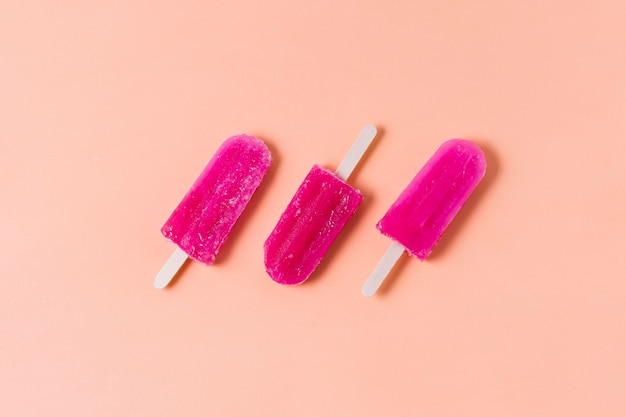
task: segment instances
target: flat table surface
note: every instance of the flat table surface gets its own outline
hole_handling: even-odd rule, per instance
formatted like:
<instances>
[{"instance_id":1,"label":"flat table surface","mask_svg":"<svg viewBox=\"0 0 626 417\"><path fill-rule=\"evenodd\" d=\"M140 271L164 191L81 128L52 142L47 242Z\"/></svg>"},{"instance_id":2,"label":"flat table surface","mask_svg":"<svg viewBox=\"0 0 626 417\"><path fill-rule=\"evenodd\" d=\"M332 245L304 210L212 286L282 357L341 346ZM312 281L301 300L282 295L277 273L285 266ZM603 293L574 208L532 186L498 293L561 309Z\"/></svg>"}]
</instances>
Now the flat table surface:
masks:
<instances>
[{"instance_id":1,"label":"flat table surface","mask_svg":"<svg viewBox=\"0 0 626 417\"><path fill-rule=\"evenodd\" d=\"M331 1L11 1L0 4L0 416L286 416L478 416L623 416L626 408L626 138L626 3L620 0L574 1L401 0ZM152 287L153 278L175 247L159 234L161 226L224 139L241 132L264 139L273 152L273 166L212 267L189 262L172 286L160 292ZM425 263L404 255L378 295L365 299L359 289L391 242L374 225L439 145L452 137L478 142L487 155L488 173ZM364 201L309 281L298 287L278 286L265 273L262 244L312 165L335 169L364 124L377 125L380 134L349 181L364 194Z\"/></svg>"}]
</instances>

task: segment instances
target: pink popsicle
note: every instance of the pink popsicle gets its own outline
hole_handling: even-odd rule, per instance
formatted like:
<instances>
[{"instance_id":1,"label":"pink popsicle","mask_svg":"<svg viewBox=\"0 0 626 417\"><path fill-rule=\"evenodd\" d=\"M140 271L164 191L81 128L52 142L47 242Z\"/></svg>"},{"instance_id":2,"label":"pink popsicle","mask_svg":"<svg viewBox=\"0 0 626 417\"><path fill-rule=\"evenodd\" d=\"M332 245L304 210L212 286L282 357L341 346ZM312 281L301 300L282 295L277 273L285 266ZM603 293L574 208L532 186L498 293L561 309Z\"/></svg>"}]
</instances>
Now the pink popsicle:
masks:
<instances>
[{"instance_id":1,"label":"pink popsicle","mask_svg":"<svg viewBox=\"0 0 626 417\"><path fill-rule=\"evenodd\" d=\"M190 189L173 212L161 230L163 235L178 245L178 249L166 264L155 280L155 287L160 288L166 286L187 257L206 264L212 264L221 247L227 239L233 226L240 216L268 170L271 162L270 151L262 141L254 137L246 135L238 135L229 138L224 142L193 184Z\"/></svg>"},{"instance_id":2,"label":"pink popsicle","mask_svg":"<svg viewBox=\"0 0 626 417\"><path fill-rule=\"evenodd\" d=\"M273 280L279 283L289 285L299 284L305 281L315 269L341 230L352 216L362 201L362 194L329 171L315 165L301 184L264 246L266 270Z\"/></svg>"},{"instance_id":3,"label":"pink popsicle","mask_svg":"<svg viewBox=\"0 0 626 417\"><path fill-rule=\"evenodd\" d=\"M376 134L376 128L369 124L362 131L335 173L329 171L315 165L303 181L272 232L264 244L266 269L271 278L280 284L293 285L302 283L312 274L342 229L355 212L362 200L362 194L345 182Z\"/></svg>"},{"instance_id":4,"label":"pink popsicle","mask_svg":"<svg viewBox=\"0 0 626 417\"><path fill-rule=\"evenodd\" d=\"M460 139L453 139L444 143L440 147L392 205L377 225L380 232L394 240L393 244L363 287L362 291L364 295L373 295L404 250L423 261L427 258L447 227L456 215L485 174L486 164L484 154L475 143Z\"/></svg>"}]
</instances>

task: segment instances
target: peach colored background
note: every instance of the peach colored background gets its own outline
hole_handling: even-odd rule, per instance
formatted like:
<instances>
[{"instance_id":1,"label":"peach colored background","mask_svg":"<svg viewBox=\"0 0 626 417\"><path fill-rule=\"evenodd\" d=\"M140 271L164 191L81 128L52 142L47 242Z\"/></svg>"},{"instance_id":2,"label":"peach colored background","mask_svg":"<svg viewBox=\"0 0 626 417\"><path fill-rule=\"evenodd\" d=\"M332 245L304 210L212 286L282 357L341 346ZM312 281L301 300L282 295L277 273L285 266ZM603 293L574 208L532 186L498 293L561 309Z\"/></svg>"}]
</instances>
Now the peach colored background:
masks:
<instances>
[{"instance_id":1,"label":"peach colored background","mask_svg":"<svg viewBox=\"0 0 626 417\"><path fill-rule=\"evenodd\" d=\"M626 416L626 162L626 5L622 0L576 1L242 1L3 1L0 9L0 416ZM170 290L156 291L150 282L174 247L158 233L163 222L224 138L242 132L258 135L271 145L276 163L213 268L191 263ZM441 142L452 137L471 138L486 148L489 174L426 264L405 257L380 295L368 300L360 295L360 286L390 243L373 228L391 202ZM292 289L274 284L264 273L261 245L312 163L335 168L363 124L372 122L384 131L351 180L367 198L310 282Z\"/></svg>"}]
</instances>

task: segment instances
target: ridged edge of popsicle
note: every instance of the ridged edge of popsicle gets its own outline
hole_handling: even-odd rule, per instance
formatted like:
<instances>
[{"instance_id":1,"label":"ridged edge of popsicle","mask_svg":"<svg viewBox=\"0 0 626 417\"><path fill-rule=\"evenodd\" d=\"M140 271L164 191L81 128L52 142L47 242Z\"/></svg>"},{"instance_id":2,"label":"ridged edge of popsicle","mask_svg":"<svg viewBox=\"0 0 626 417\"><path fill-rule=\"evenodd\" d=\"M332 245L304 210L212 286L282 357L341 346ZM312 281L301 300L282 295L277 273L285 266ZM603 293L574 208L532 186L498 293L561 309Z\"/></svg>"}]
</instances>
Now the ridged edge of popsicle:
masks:
<instances>
[{"instance_id":1,"label":"ridged edge of popsicle","mask_svg":"<svg viewBox=\"0 0 626 417\"><path fill-rule=\"evenodd\" d=\"M348 184L334 172L321 166L316 164L312 168L297 189L289 203L281 215L273 230L264 243L264 262L267 273L274 282L284 285L290 286L294 286L302 284L312 275L343 228L351 219L360 205L363 199L362 193L357 189ZM269 247L273 242L274 235L286 227L288 213L289 209L300 196L302 188L311 174L317 170L328 175L328 178L332 178L343 186L350 189L358 199L354 204L353 208L335 235L330 236L330 242L326 245L322 247L323 255L296 279L291 279L285 276L284 271L280 271L279 268L282 264L278 259L275 266L268 256Z\"/></svg>"}]
</instances>

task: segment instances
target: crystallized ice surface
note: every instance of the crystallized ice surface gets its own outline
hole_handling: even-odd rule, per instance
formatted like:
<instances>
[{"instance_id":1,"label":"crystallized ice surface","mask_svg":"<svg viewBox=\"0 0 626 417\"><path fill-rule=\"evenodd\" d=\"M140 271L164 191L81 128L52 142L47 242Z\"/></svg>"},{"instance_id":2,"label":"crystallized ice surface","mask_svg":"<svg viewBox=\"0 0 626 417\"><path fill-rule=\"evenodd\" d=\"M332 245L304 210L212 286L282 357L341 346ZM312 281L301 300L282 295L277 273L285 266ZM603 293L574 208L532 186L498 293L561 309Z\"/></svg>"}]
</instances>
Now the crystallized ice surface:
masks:
<instances>
[{"instance_id":1,"label":"crystallized ice surface","mask_svg":"<svg viewBox=\"0 0 626 417\"><path fill-rule=\"evenodd\" d=\"M316 165L311 170L302 183L271 234L265 242L265 264L268 273L275 282L291 285L303 283L315 269L341 230L354 213L362 201L362 194L339 178L335 174Z\"/></svg>"},{"instance_id":2,"label":"crystallized ice surface","mask_svg":"<svg viewBox=\"0 0 626 417\"><path fill-rule=\"evenodd\" d=\"M246 135L238 135L227 139L209 162L162 228L163 235L175 243L193 259L208 264L212 264L218 252L228 237L233 226L245 208L253 194L259 186L271 163L270 151L262 141L254 137Z\"/></svg>"}]
</instances>

